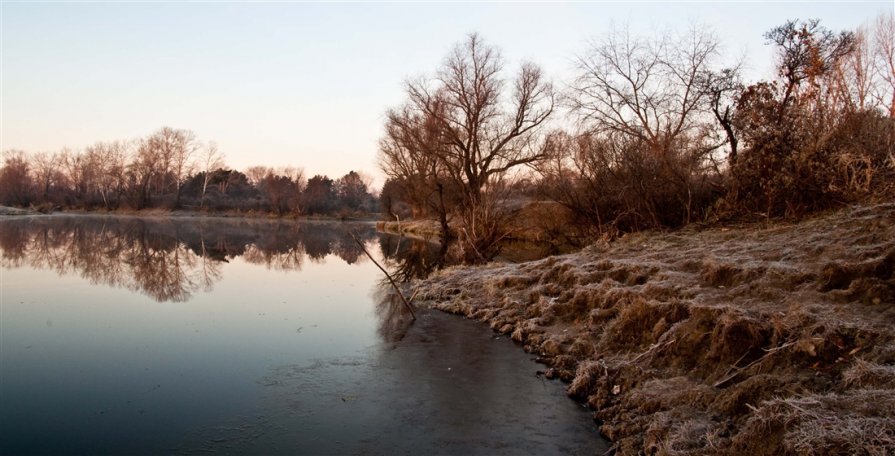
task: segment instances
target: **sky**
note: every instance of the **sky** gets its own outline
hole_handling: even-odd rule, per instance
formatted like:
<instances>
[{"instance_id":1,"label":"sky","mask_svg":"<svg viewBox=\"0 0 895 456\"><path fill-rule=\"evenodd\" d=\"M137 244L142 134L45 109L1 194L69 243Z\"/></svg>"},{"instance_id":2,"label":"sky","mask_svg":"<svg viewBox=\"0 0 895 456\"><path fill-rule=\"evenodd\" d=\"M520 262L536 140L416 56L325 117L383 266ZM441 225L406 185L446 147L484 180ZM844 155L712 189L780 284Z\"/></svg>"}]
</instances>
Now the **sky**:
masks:
<instances>
[{"instance_id":1,"label":"sky","mask_svg":"<svg viewBox=\"0 0 895 456\"><path fill-rule=\"evenodd\" d=\"M382 182L376 163L377 143L382 134L386 110L404 102L403 81L434 73L450 49L474 31L501 51L510 72L523 60L538 63L559 89L573 78L575 56L585 52L588 41L625 24L637 33L680 32L695 24L709 26L719 38L729 60L744 59L746 80L773 78L773 57L761 34L789 19L817 18L831 30L853 29L894 8L892 2L773 2L395 3L193 2L13 2L0 1L0 150L57 151L65 147L80 149L97 141L139 138L163 126L193 130L201 141L216 141L229 166L241 170L254 165L303 167L307 173L339 177L352 170L364 171Z\"/></svg>"}]
</instances>

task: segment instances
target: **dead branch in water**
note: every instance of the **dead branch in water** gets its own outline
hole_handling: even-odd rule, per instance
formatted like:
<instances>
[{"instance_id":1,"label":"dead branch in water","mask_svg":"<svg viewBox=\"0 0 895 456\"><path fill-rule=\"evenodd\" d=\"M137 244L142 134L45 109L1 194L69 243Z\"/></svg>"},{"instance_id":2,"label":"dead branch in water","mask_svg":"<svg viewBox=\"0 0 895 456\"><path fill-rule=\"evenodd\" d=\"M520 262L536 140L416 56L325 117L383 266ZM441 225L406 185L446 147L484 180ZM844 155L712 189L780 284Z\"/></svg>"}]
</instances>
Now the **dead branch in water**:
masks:
<instances>
[{"instance_id":1,"label":"dead branch in water","mask_svg":"<svg viewBox=\"0 0 895 456\"><path fill-rule=\"evenodd\" d=\"M388 280L399 296L408 310L410 311L413 322L416 319L414 311L410 302L416 295L416 293L413 294L410 301L405 297L400 288L389 273L379 264L367 250L364 245L353 232L349 232L349 233L353 239L371 261L384 273Z\"/></svg>"}]
</instances>

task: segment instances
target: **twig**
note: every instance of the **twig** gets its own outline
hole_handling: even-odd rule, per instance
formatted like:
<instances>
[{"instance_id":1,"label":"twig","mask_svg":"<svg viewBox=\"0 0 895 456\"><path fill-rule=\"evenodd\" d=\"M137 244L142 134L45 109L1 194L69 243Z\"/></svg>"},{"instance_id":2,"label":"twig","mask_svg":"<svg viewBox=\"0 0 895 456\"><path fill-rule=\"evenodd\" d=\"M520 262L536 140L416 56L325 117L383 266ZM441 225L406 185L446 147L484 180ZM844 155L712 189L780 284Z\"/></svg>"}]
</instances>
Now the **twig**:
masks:
<instances>
[{"instance_id":1,"label":"twig","mask_svg":"<svg viewBox=\"0 0 895 456\"><path fill-rule=\"evenodd\" d=\"M414 310L409 300L404 295L401 290L392 277L373 257L367 250L364 245L356 236L353 232L349 232L349 233L353 239L366 255L385 275L392 286L396 291L406 307L411 312L412 320L416 319ZM414 298L417 293L414 293Z\"/></svg>"},{"instance_id":2,"label":"twig","mask_svg":"<svg viewBox=\"0 0 895 456\"><path fill-rule=\"evenodd\" d=\"M641 358L653 352L661 347L662 348L666 347L676 342L676 338L671 340L663 343L658 343L652 344L649 349L641 353L630 361L628 362L631 364L635 363Z\"/></svg>"},{"instance_id":3,"label":"twig","mask_svg":"<svg viewBox=\"0 0 895 456\"><path fill-rule=\"evenodd\" d=\"M790 342L779 345L781 346L770 349L765 349L766 354L759 358L740 368L735 366L750 352L748 349L735 364L731 368L734 371L729 375L720 380L713 385L713 387L719 387L731 380L744 371L757 364L761 363L780 350L788 347L794 344L796 342ZM730 368L728 372L731 372Z\"/></svg>"},{"instance_id":4,"label":"twig","mask_svg":"<svg viewBox=\"0 0 895 456\"><path fill-rule=\"evenodd\" d=\"M714 384L713 387L717 388L723 385L737 376L741 372L746 369L762 361L767 357L775 352L770 352L766 354L760 358L755 360L743 367L737 367L736 365L749 354L749 350L747 350L731 367L727 372L732 372L731 374L726 376Z\"/></svg>"},{"instance_id":5,"label":"twig","mask_svg":"<svg viewBox=\"0 0 895 456\"><path fill-rule=\"evenodd\" d=\"M765 352L770 353L778 351L789 347L796 344L798 342L796 341L791 341L780 345L780 346L768 349L764 349Z\"/></svg>"}]
</instances>

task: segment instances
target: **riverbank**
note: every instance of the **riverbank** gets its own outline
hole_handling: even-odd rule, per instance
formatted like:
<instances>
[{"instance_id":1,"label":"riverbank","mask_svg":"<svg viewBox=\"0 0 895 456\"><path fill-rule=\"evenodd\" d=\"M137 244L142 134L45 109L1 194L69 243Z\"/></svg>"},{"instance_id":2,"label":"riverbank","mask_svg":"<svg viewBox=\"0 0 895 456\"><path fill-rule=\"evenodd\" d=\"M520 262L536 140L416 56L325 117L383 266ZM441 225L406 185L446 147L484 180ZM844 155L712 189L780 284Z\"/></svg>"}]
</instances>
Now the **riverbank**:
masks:
<instances>
[{"instance_id":1,"label":"riverbank","mask_svg":"<svg viewBox=\"0 0 895 456\"><path fill-rule=\"evenodd\" d=\"M7 216L30 215L40 214L35 211L17 208L5 206L0 206L0 216Z\"/></svg>"},{"instance_id":2,"label":"riverbank","mask_svg":"<svg viewBox=\"0 0 895 456\"><path fill-rule=\"evenodd\" d=\"M403 235L425 240L439 240L441 237L441 228L437 221L424 219L422 220L392 221L377 221L376 226L377 231L385 233Z\"/></svg>"},{"instance_id":3,"label":"riverbank","mask_svg":"<svg viewBox=\"0 0 895 456\"><path fill-rule=\"evenodd\" d=\"M573 229L574 223L571 212L557 203L546 201L531 201L525 200L507 204L512 214L505 228L507 233L506 241L539 244L550 244L558 251L568 251L581 246L586 239L584 233L580 233ZM400 221L377 221L377 230L386 233L404 235L426 240L439 240L442 234L439 222L433 219L412 219ZM452 216L447 220L453 230L458 231L459 226Z\"/></svg>"},{"instance_id":4,"label":"riverbank","mask_svg":"<svg viewBox=\"0 0 895 456\"><path fill-rule=\"evenodd\" d=\"M895 204L850 208L794 224L777 223L663 233L647 232L628 235L612 243L593 245L580 252L527 263L449 268L414 286L421 291L417 298L438 309L487 322L495 331L509 335L549 366L544 374L570 382L569 395L588 404L620 454L889 454L895 451L895 295Z\"/></svg>"}]
</instances>

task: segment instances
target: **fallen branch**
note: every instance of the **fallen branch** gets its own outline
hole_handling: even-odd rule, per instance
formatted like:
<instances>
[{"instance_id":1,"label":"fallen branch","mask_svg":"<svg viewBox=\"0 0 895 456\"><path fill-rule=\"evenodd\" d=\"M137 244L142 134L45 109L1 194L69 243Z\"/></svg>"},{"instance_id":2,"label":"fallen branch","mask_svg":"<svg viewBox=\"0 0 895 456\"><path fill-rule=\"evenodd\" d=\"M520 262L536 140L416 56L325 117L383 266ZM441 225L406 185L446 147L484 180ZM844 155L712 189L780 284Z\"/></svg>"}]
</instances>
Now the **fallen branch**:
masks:
<instances>
[{"instance_id":1,"label":"fallen branch","mask_svg":"<svg viewBox=\"0 0 895 456\"><path fill-rule=\"evenodd\" d=\"M381 266L367 250L364 245L356 236L352 231L350 234L353 239L370 260L384 273L388 280L399 296L408 310L410 311L412 318L415 322L415 313L409 299L405 297L400 288L389 273ZM415 292L411 298L411 300L416 296Z\"/></svg>"},{"instance_id":2,"label":"fallen branch","mask_svg":"<svg viewBox=\"0 0 895 456\"><path fill-rule=\"evenodd\" d=\"M729 374L714 384L713 387L718 388L732 380L742 372L757 364L760 364L768 358L781 350L793 345L795 341L791 341L770 349L764 349L765 355L757 359L742 367L735 366L750 353L751 347L731 367L725 374Z\"/></svg>"}]
</instances>

